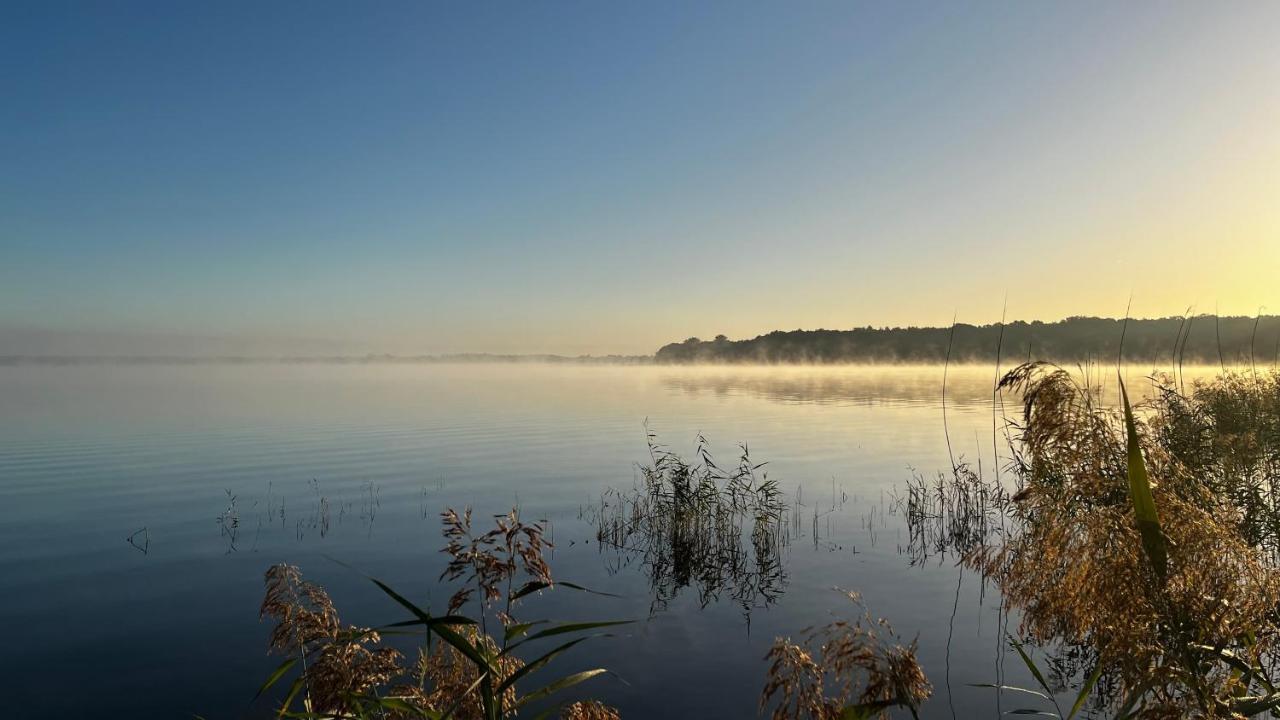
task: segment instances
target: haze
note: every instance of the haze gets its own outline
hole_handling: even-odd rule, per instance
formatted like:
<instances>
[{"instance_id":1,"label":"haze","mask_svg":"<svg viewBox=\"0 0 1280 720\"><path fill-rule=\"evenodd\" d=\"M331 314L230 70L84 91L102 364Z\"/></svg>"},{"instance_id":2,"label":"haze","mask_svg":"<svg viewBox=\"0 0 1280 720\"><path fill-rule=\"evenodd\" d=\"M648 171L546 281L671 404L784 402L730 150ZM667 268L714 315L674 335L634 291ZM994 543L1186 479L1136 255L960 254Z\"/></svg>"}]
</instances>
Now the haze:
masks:
<instances>
[{"instance_id":1,"label":"haze","mask_svg":"<svg viewBox=\"0 0 1280 720\"><path fill-rule=\"evenodd\" d=\"M1131 294L1134 316L1175 315L1188 307L1243 316L1280 306L1280 3L700 4L353 4L297 3L5 4L0 17L0 354L52 352L462 352L646 353L690 335L744 337L779 328L992 322L1002 316L1049 320L1071 315L1121 315Z\"/></svg>"}]
</instances>

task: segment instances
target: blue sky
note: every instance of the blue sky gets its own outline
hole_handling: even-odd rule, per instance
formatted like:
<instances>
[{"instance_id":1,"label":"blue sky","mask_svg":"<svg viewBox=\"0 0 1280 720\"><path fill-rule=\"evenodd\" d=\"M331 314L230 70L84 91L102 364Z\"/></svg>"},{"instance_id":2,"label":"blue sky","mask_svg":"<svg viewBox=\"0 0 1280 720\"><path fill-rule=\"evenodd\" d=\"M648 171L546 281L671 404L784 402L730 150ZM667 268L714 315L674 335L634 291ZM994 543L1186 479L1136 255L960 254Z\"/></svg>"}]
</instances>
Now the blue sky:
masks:
<instances>
[{"instance_id":1,"label":"blue sky","mask_svg":"<svg viewBox=\"0 0 1280 720\"><path fill-rule=\"evenodd\" d=\"M644 352L689 335L747 336L777 328L997 320L1007 294L1012 317L1052 319L1073 314L1120 314L1131 292L1136 315L1179 314L1188 306L1251 314L1264 304L1280 313L1280 66L1280 3L635 3L4 3L0 21L0 354L66 347L79 351L133 347L199 353L235 344L268 352Z\"/></svg>"}]
</instances>

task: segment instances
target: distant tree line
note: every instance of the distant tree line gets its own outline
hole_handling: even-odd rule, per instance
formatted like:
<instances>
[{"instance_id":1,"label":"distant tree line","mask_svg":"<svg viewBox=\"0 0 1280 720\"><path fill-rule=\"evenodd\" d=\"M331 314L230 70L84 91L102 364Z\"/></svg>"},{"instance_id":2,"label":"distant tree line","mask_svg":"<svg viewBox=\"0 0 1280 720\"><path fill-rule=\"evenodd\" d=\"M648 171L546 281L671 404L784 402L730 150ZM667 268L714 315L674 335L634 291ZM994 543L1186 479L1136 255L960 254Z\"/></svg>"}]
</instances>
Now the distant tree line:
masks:
<instances>
[{"instance_id":1,"label":"distant tree line","mask_svg":"<svg viewBox=\"0 0 1280 720\"><path fill-rule=\"evenodd\" d=\"M1122 333L1125 360L1158 363L1211 364L1273 366L1280 355L1280 316L1238 317L1198 316L1149 319L1124 320L1092 317L1072 317L1057 322L1021 321L987 325L957 324L953 327L863 327L844 330L809 330L775 331L746 340L731 340L722 334L707 342L696 337L661 347L654 356L659 363L913 363L961 362L994 362L998 355L1007 362L1036 359L1065 363L1093 361L1114 362L1120 350Z\"/></svg>"}]
</instances>

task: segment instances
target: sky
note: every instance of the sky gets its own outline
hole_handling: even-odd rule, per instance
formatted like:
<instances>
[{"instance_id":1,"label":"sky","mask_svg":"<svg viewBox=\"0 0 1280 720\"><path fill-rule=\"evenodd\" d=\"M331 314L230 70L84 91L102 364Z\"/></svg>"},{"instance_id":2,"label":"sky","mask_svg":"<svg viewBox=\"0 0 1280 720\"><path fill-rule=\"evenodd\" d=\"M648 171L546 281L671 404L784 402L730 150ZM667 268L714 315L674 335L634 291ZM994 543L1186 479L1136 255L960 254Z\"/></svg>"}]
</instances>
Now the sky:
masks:
<instances>
[{"instance_id":1,"label":"sky","mask_svg":"<svg viewBox=\"0 0 1280 720\"><path fill-rule=\"evenodd\" d=\"M35 353L646 353L689 336L748 337L774 329L995 322L1010 319L1123 314L1131 296L1134 316L1280 311L1280 2L750 3L3 2L0 20L0 355Z\"/></svg>"}]
</instances>

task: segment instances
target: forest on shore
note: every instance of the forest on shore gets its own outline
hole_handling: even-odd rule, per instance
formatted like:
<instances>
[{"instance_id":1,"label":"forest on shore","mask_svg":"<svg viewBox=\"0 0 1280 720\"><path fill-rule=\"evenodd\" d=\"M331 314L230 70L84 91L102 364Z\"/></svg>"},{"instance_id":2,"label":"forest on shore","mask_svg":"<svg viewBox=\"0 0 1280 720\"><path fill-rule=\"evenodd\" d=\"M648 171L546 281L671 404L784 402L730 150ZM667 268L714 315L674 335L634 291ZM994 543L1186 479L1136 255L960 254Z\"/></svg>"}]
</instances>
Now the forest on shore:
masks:
<instances>
[{"instance_id":1,"label":"forest on shore","mask_svg":"<svg viewBox=\"0 0 1280 720\"><path fill-rule=\"evenodd\" d=\"M654 356L657 363L910 363L977 362L1045 360L1070 363L1117 359L1122 348L1126 360L1169 363L1273 366L1280 355L1280 315L1261 315L1256 317L1201 315L1150 319L1121 319L1073 316L1057 322L1023 321L978 325L958 323L951 327L864 327L842 330L778 330L749 339L731 340L722 334L711 340L693 338L661 347Z\"/></svg>"}]
</instances>

